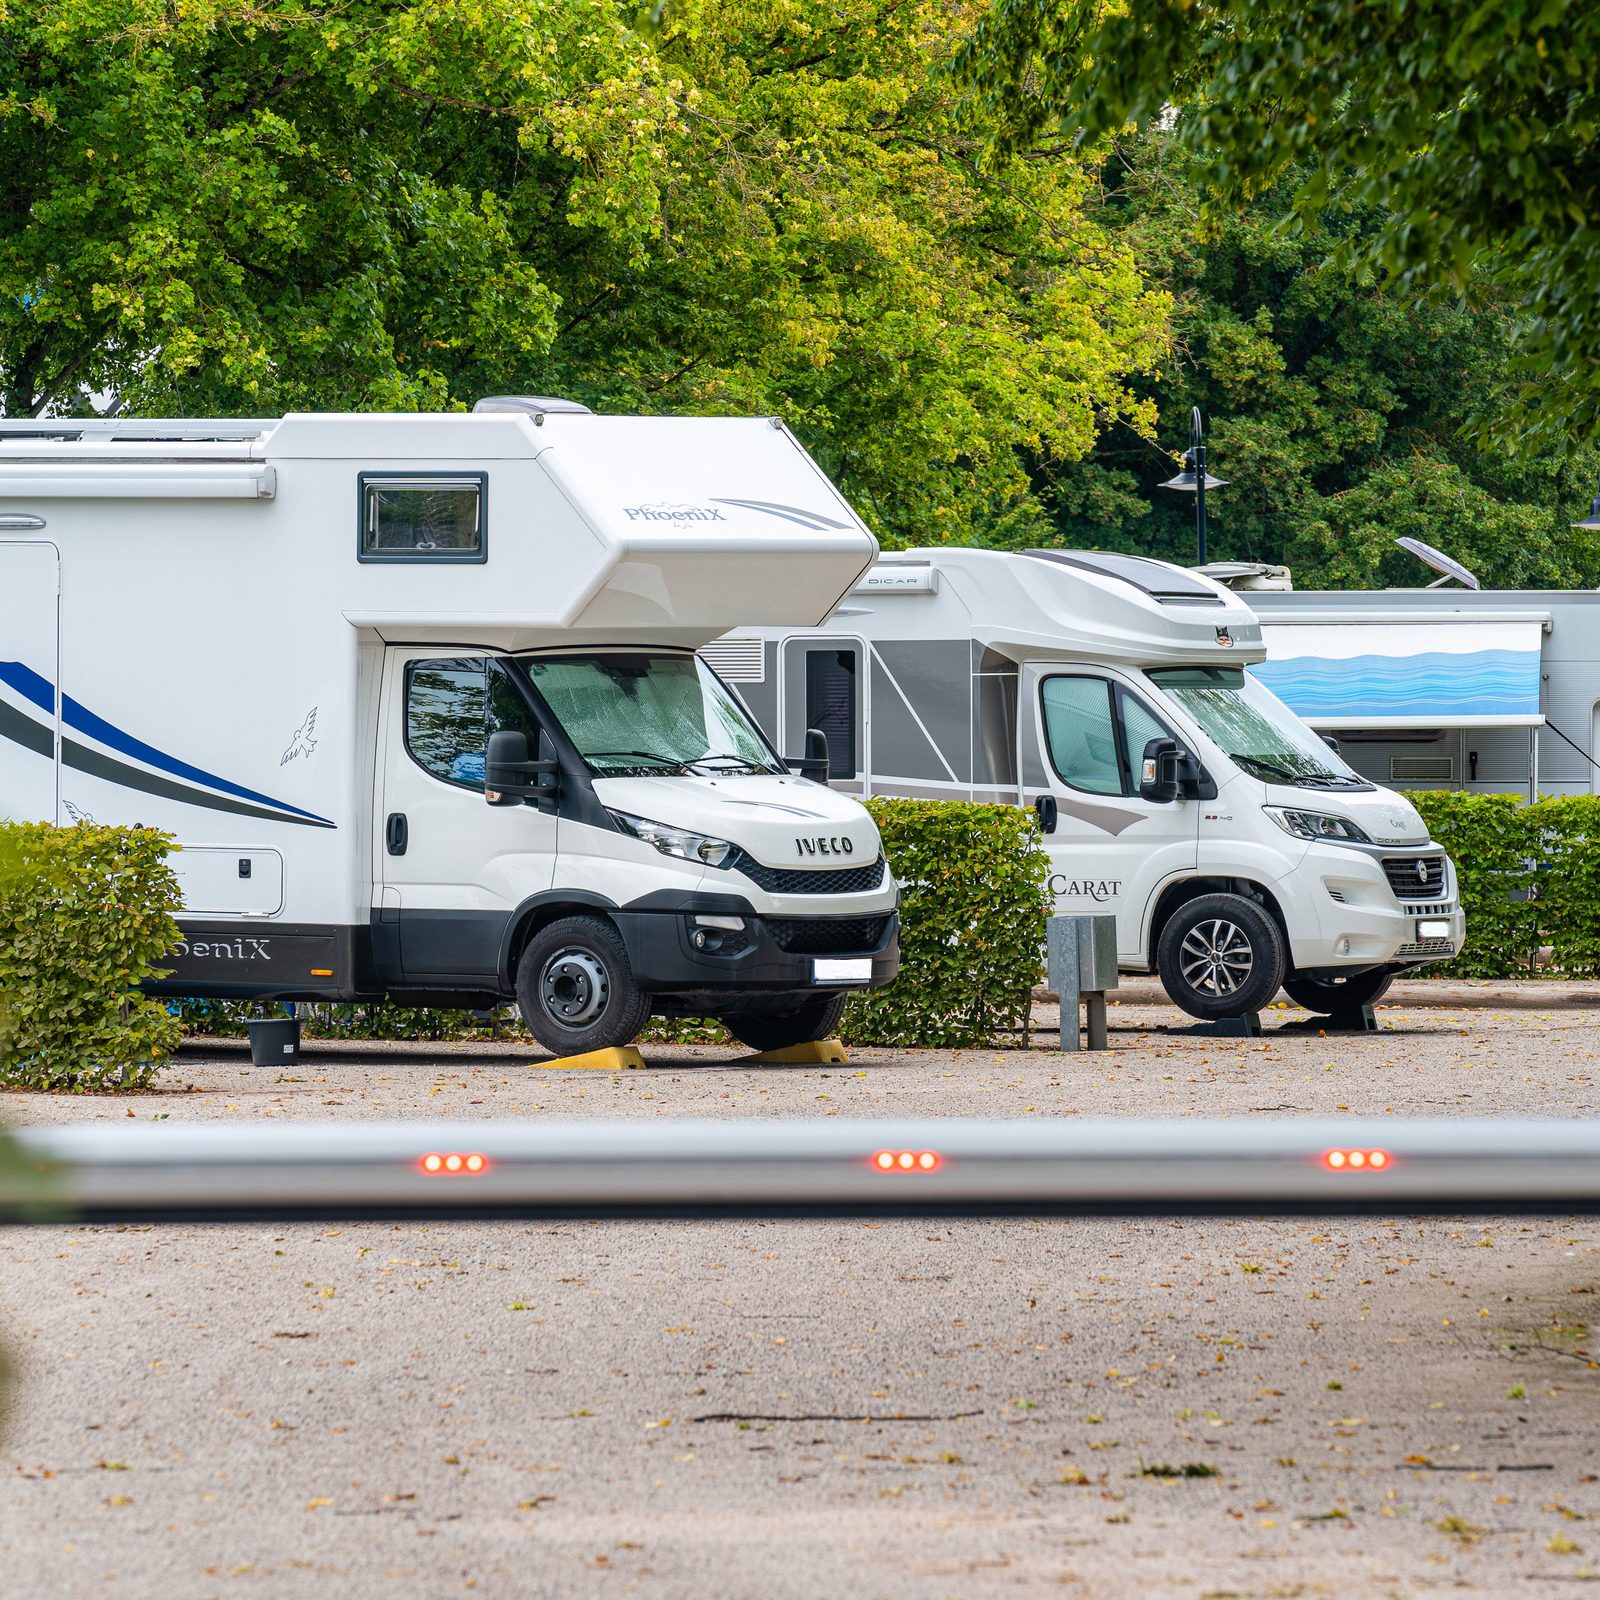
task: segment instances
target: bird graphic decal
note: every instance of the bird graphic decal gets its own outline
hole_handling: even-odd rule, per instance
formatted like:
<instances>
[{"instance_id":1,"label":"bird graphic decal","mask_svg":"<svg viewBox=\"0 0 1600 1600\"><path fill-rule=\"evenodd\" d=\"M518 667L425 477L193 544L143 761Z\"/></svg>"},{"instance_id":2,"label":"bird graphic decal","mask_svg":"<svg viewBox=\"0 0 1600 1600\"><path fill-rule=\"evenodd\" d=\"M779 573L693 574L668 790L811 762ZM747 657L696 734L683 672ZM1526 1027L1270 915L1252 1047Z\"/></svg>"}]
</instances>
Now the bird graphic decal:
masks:
<instances>
[{"instance_id":1,"label":"bird graphic decal","mask_svg":"<svg viewBox=\"0 0 1600 1600\"><path fill-rule=\"evenodd\" d=\"M74 824L81 823L88 825L95 825L95 819L92 814L74 805L71 801L63 800L63 807Z\"/></svg>"},{"instance_id":2,"label":"bird graphic decal","mask_svg":"<svg viewBox=\"0 0 1600 1600\"><path fill-rule=\"evenodd\" d=\"M313 736L317 715L317 708L313 707L306 716L302 724L295 732L288 747L280 758L280 767L301 756L310 756L316 748L316 742Z\"/></svg>"}]
</instances>

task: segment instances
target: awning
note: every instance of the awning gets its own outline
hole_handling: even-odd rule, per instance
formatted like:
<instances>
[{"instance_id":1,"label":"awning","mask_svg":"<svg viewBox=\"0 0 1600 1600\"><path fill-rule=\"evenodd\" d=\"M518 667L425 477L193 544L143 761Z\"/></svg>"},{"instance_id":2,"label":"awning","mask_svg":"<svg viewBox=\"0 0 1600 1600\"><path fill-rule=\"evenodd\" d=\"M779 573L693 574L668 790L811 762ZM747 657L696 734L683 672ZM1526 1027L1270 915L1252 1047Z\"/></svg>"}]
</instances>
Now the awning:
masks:
<instances>
[{"instance_id":1,"label":"awning","mask_svg":"<svg viewBox=\"0 0 1600 1600\"><path fill-rule=\"evenodd\" d=\"M1329 620L1326 614L1316 621L1262 620L1268 660L1249 669L1304 719L1320 728L1539 726L1543 617L1525 615L1516 619Z\"/></svg>"}]
</instances>

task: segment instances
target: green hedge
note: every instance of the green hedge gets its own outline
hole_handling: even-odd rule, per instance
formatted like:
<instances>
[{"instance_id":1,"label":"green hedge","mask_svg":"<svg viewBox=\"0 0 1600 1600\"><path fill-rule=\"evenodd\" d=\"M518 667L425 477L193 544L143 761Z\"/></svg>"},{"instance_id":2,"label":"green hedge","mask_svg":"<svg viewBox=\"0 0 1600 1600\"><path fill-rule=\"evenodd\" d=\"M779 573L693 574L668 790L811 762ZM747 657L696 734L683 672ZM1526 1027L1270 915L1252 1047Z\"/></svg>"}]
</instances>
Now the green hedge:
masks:
<instances>
[{"instance_id":1,"label":"green hedge","mask_svg":"<svg viewBox=\"0 0 1600 1600\"><path fill-rule=\"evenodd\" d=\"M1600 796L1543 799L1529 806L1515 796L1423 791L1409 794L1435 838L1454 858L1468 927L1465 953L1453 962L1427 965L1417 975L1484 977L1530 976L1537 951L1542 946L1550 947L1550 964L1539 971L1564 978L1600 978Z\"/></svg>"},{"instance_id":2,"label":"green hedge","mask_svg":"<svg viewBox=\"0 0 1600 1600\"><path fill-rule=\"evenodd\" d=\"M164 972L161 962L179 939L171 911L179 902L178 886L168 863L170 837L152 829L3 823L0 851L13 864L0 880L0 993L7 997L6 1037L0 1041L0 1085L70 1091L144 1086L182 1038L182 1026L163 1005L138 994L137 985Z\"/></svg>"},{"instance_id":3,"label":"green hedge","mask_svg":"<svg viewBox=\"0 0 1600 1600\"><path fill-rule=\"evenodd\" d=\"M1039 980L1050 900L1047 891L1048 864L1032 811L1012 806L875 798L866 802L882 834L885 852L902 890L899 976L892 985L853 997L840 1035L850 1042L879 1045L969 1047L990 1044L1002 1030L1026 1027L1033 986Z\"/></svg>"}]
</instances>

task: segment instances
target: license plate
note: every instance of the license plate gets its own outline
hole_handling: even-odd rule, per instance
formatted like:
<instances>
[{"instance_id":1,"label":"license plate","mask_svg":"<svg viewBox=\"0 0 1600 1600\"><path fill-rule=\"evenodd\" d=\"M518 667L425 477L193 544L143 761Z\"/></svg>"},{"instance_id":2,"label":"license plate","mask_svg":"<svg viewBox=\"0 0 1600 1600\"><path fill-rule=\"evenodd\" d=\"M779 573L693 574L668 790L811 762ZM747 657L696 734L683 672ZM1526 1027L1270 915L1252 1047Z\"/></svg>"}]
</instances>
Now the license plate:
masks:
<instances>
[{"instance_id":1,"label":"license plate","mask_svg":"<svg viewBox=\"0 0 1600 1600\"><path fill-rule=\"evenodd\" d=\"M1417 938L1422 939L1437 939L1450 937L1452 930L1451 921L1444 919L1428 919L1419 921L1417 925Z\"/></svg>"},{"instance_id":2,"label":"license plate","mask_svg":"<svg viewBox=\"0 0 1600 1600\"><path fill-rule=\"evenodd\" d=\"M869 983L872 975L872 958L841 958L819 959L813 961L813 981L819 983Z\"/></svg>"}]
</instances>

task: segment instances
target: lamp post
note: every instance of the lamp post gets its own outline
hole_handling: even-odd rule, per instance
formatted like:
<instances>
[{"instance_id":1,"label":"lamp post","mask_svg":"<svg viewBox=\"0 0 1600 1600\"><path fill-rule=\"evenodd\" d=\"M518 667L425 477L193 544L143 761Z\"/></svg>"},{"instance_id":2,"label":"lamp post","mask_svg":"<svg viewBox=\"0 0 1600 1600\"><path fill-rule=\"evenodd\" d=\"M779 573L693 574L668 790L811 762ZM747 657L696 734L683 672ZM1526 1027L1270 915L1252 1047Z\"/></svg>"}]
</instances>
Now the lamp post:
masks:
<instances>
[{"instance_id":1,"label":"lamp post","mask_svg":"<svg viewBox=\"0 0 1600 1600\"><path fill-rule=\"evenodd\" d=\"M1600 493L1597 493L1592 503L1589 516L1581 521L1574 522L1571 526L1577 529L1588 531L1600 532Z\"/></svg>"},{"instance_id":2,"label":"lamp post","mask_svg":"<svg viewBox=\"0 0 1600 1600\"><path fill-rule=\"evenodd\" d=\"M1181 492L1194 493L1196 497L1197 565L1204 566L1208 560L1206 508L1206 490L1224 486L1226 481L1209 475L1206 470L1206 455L1202 417L1198 407L1191 407L1190 445L1184 456L1185 465L1178 475L1163 483L1161 487ZM1600 509L1600 499L1596 503Z\"/></svg>"}]
</instances>

